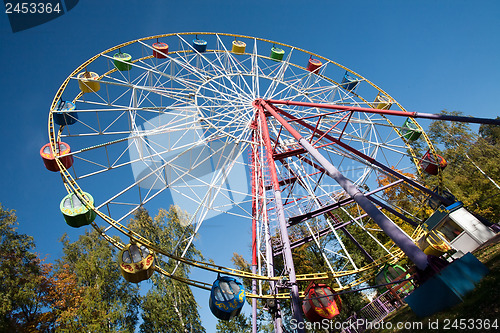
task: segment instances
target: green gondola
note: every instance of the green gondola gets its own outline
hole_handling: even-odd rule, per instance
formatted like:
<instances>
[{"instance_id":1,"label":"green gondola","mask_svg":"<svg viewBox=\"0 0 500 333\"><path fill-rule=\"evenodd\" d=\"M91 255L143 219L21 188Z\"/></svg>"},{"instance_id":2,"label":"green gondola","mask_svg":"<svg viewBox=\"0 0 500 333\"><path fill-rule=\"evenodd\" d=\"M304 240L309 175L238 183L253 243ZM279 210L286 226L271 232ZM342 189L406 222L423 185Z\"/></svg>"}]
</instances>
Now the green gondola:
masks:
<instances>
[{"instance_id":1,"label":"green gondola","mask_svg":"<svg viewBox=\"0 0 500 333\"><path fill-rule=\"evenodd\" d=\"M132 59L131 55L126 53L122 53L120 52L113 55L113 61L116 68L120 71L129 71L132 67L131 63Z\"/></svg>"},{"instance_id":2,"label":"green gondola","mask_svg":"<svg viewBox=\"0 0 500 333\"><path fill-rule=\"evenodd\" d=\"M277 61L281 61L282 60L285 53L285 52L283 49L275 47L272 47L271 52L270 58Z\"/></svg>"},{"instance_id":3,"label":"green gondola","mask_svg":"<svg viewBox=\"0 0 500 333\"><path fill-rule=\"evenodd\" d=\"M382 286L392 282L409 278L410 276L409 274L405 274L406 270L402 267L396 264L385 264L382 268L377 274L375 278L376 284L380 286L378 291L382 293L388 290L388 286ZM413 291L414 287L410 281L409 281L404 284L397 290L394 290L399 294L408 294ZM397 284L391 285L396 286Z\"/></svg>"},{"instance_id":4,"label":"green gondola","mask_svg":"<svg viewBox=\"0 0 500 333\"><path fill-rule=\"evenodd\" d=\"M410 141L414 141L418 139L421 136L422 132L413 121L409 118L407 118L404 123L402 127L402 136L406 139Z\"/></svg>"},{"instance_id":5,"label":"green gondola","mask_svg":"<svg viewBox=\"0 0 500 333\"><path fill-rule=\"evenodd\" d=\"M63 198L60 204L60 209L63 214L65 220L67 224L71 226L76 228L81 226L88 225L95 220L96 214L93 210L86 207L80 200L78 196L74 193L70 193ZM85 192L81 192L85 197L86 201L90 203L90 206L93 206L94 200L92 196Z\"/></svg>"}]
</instances>

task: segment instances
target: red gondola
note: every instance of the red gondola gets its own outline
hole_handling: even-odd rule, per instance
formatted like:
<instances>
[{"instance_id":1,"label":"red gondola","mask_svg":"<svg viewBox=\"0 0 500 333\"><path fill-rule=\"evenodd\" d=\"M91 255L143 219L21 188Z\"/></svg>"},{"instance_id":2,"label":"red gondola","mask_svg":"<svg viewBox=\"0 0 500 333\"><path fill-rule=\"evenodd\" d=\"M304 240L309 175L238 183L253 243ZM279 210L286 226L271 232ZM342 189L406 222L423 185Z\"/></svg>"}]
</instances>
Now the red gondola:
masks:
<instances>
[{"instance_id":1,"label":"red gondola","mask_svg":"<svg viewBox=\"0 0 500 333\"><path fill-rule=\"evenodd\" d=\"M319 69L322 65L322 63L320 60L316 59L315 59L311 57L308 62L307 68L310 72L317 73Z\"/></svg>"},{"instance_id":2,"label":"red gondola","mask_svg":"<svg viewBox=\"0 0 500 333\"><path fill-rule=\"evenodd\" d=\"M153 44L152 43L153 51L153 55L155 58L162 59L167 57L169 47L168 44L166 44L161 42L157 42Z\"/></svg>"},{"instance_id":3,"label":"red gondola","mask_svg":"<svg viewBox=\"0 0 500 333\"><path fill-rule=\"evenodd\" d=\"M60 171L59 167L51 150L50 143L43 146L40 150L40 154L43 160L44 164L47 169L51 171L56 172ZM56 153L59 157L64 167L67 169L71 167L73 163L73 156L68 154L72 153L68 144L63 142L58 142L58 153Z\"/></svg>"},{"instance_id":4,"label":"red gondola","mask_svg":"<svg viewBox=\"0 0 500 333\"><path fill-rule=\"evenodd\" d=\"M447 163L445 159L441 156L436 154L438 160L437 163L434 157L432 153L431 155L429 149L425 154L420 161L420 165L424 170L426 172L432 175L437 175L439 171L439 170L443 170L447 165Z\"/></svg>"},{"instance_id":5,"label":"red gondola","mask_svg":"<svg viewBox=\"0 0 500 333\"><path fill-rule=\"evenodd\" d=\"M339 296L333 294L333 289L325 284L317 284L311 281L305 292L305 299L303 300L302 307L304 313L307 319L312 322L319 322L325 319L332 319L341 312L341 300Z\"/></svg>"}]
</instances>

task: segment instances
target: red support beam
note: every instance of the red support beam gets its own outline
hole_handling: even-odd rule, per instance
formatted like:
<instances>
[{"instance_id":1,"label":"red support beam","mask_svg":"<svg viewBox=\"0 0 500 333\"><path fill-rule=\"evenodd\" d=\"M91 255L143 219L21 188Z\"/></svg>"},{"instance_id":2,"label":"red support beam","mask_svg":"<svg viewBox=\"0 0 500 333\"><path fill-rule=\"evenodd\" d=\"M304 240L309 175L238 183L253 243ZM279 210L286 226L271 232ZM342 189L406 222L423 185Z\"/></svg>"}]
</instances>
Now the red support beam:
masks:
<instances>
[{"instance_id":1,"label":"red support beam","mask_svg":"<svg viewBox=\"0 0 500 333\"><path fill-rule=\"evenodd\" d=\"M288 281L290 285L290 290L293 316L298 324L297 333L305 333L303 326L303 318L302 314L301 303L292 254L290 244L290 240L286 223L284 210L279 182L275 161L273 157L273 148L271 142L266 118L263 106L259 105L255 105L258 110L258 119L261 124L262 137L264 145L271 178L273 185L276 211L284 253L284 259L285 267L288 272Z\"/></svg>"}]
</instances>

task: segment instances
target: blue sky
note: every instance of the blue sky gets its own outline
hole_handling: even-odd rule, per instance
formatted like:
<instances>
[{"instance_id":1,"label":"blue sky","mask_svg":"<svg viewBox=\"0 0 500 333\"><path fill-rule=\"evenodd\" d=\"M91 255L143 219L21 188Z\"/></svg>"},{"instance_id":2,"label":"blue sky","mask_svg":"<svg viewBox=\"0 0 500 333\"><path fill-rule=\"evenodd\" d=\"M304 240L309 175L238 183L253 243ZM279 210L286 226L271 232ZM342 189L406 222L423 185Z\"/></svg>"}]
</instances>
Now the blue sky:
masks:
<instances>
[{"instance_id":1,"label":"blue sky","mask_svg":"<svg viewBox=\"0 0 500 333\"><path fill-rule=\"evenodd\" d=\"M498 55L500 51L500 1L427 0L413 1L280 1L228 1L224 0L202 1L120 1L81 1L73 10L50 22L18 33L12 33L6 14L0 14L2 125L3 156L1 160L0 201L4 207L17 210L21 232L35 236L38 252L52 261L61 255L60 238L65 231L75 240L81 231L68 228L59 210L59 203L65 192L59 175L46 170L38 153L41 146L47 142L47 116L54 94L71 71L92 56L112 46L142 37L166 33L197 31L236 33L279 41L325 56L363 75L394 97L409 111L436 113L443 109L461 111L469 115L492 118L500 115L498 104L494 99L500 90ZM202 303L204 320L209 332L214 323L207 311L207 305ZM208 300L208 293L201 296Z\"/></svg>"}]
</instances>

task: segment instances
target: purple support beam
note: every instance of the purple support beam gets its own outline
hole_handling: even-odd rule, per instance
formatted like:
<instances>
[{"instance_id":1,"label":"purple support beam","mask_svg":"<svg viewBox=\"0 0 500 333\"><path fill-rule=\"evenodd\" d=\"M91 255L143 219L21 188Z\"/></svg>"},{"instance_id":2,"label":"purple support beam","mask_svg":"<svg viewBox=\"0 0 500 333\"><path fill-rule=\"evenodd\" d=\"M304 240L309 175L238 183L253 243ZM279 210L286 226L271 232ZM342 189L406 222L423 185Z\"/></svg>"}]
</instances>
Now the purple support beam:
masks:
<instances>
[{"instance_id":1,"label":"purple support beam","mask_svg":"<svg viewBox=\"0 0 500 333\"><path fill-rule=\"evenodd\" d=\"M291 243L291 247L292 249L298 247L307 243L313 241L313 236L307 236L303 238L292 242ZM348 222L345 222L339 225L336 226L335 225L333 229L337 230L342 228L354 222L367 216L369 215L365 214L364 214ZM315 234L316 237L322 237L327 235L331 233L332 231L333 230L329 227L328 227L321 230L316 233ZM274 256L280 255L282 252L282 246L276 246L274 252Z\"/></svg>"},{"instance_id":2,"label":"purple support beam","mask_svg":"<svg viewBox=\"0 0 500 333\"><path fill-rule=\"evenodd\" d=\"M346 228L347 227L341 227L340 229L351 241L359 250L369 261L373 262L374 260L370 255L361 245L352 235ZM284 160L280 160L289 171L299 180L297 183L301 185L307 190L302 181L300 181L299 177L295 176L295 173L288 167L289 166L282 161ZM330 210L327 214L335 223L336 224L340 224L336 215L334 215ZM322 206L320 199L316 197L318 204ZM322 171L323 175L326 172Z\"/></svg>"},{"instance_id":3,"label":"purple support beam","mask_svg":"<svg viewBox=\"0 0 500 333\"><path fill-rule=\"evenodd\" d=\"M377 200L371 197L369 193L365 193L365 196L373 202L409 223L416 227L417 224L412 220L388 206ZM298 216L289 219L289 226L299 223L311 218L324 214L323 208L321 208L322 212L316 211L309 214ZM290 244L292 249L307 243L313 240L313 236L307 236ZM339 229L343 231L345 230L345 226L350 224L356 220L368 216L364 213L363 215L355 219L337 226L333 226L335 230ZM318 237L325 236L332 232L330 228L325 228L325 229L318 231L316 235ZM336 203L334 208L336 208L351 202L355 200L350 199L346 199L344 203L340 202ZM276 250L275 256L281 253L281 247L276 247L275 252Z\"/></svg>"},{"instance_id":4,"label":"purple support beam","mask_svg":"<svg viewBox=\"0 0 500 333\"><path fill-rule=\"evenodd\" d=\"M255 275L257 271L257 240L256 236L257 218L257 213L262 214L261 208L262 192L267 190L263 181L262 168L263 163L259 157L259 139L256 131L253 131L253 141L251 158L252 172L252 214L253 218L252 229L252 271ZM265 233L266 259L266 266L269 277L274 277L274 270L272 240L269 229L261 231ZM252 333L257 333L257 300L255 297L252 301ZM275 333L282 333L282 322L280 314L279 304L277 304L277 311L273 318ZM252 292L257 295L257 282L254 278L252 281ZM276 290L276 281L269 281L269 285L272 292Z\"/></svg>"},{"instance_id":5,"label":"purple support beam","mask_svg":"<svg viewBox=\"0 0 500 333\"><path fill-rule=\"evenodd\" d=\"M418 223L407 217L403 214L397 211L391 207L375 198L368 195L368 199L374 203L378 205L389 212L415 227L417 227Z\"/></svg>"},{"instance_id":6,"label":"purple support beam","mask_svg":"<svg viewBox=\"0 0 500 333\"><path fill-rule=\"evenodd\" d=\"M370 201L363 195L351 181L346 178L305 139L264 100L259 100L257 103L263 107L300 143L327 172L329 176L336 180L339 184L356 202L377 224L395 243L410 259L419 269L423 270L428 266L427 255L413 243L413 241L393 222L386 216ZM285 255L287 251L285 248Z\"/></svg>"},{"instance_id":7,"label":"purple support beam","mask_svg":"<svg viewBox=\"0 0 500 333\"><path fill-rule=\"evenodd\" d=\"M481 118L475 117L456 116L439 114L434 114L414 112L387 110L373 108L369 108L349 106L328 104L301 102L291 101L271 100L266 101L272 104L279 104L299 106L320 108L325 109L330 109L359 112L381 114L416 118L420 118L438 120L452 121L474 123L500 125L500 119Z\"/></svg>"},{"instance_id":8,"label":"purple support beam","mask_svg":"<svg viewBox=\"0 0 500 333\"><path fill-rule=\"evenodd\" d=\"M436 193L422 185L410 178L403 175L402 174L379 162L373 158L351 147L338 139L331 136L327 134L320 130L315 129L314 127L300 119L295 117L284 111L274 107L273 110L282 114L301 125L323 136L324 138L336 143L341 147L354 154L362 158L371 164L383 170L387 173L392 175L396 178L405 180L405 182L425 193L426 193L442 202L446 206L451 205L453 202L446 198Z\"/></svg>"},{"instance_id":9,"label":"purple support beam","mask_svg":"<svg viewBox=\"0 0 500 333\"><path fill-rule=\"evenodd\" d=\"M343 232L353 243L360 251L365 257L365 258L371 262L374 262L374 260L371 256L364 248L345 227L341 227L340 230L344 231Z\"/></svg>"},{"instance_id":10,"label":"purple support beam","mask_svg":"<svg viewBox=\"0 0 500 333\"><path fill-rule=\"evenodd\" d=\"M351 197L337 202L333 204L327 205L316 210L302 215L298 215L290 218L289 219L288 225L291 226L301 222L321 215L327 213L327 212L345 205L353 202L354 201ZM400 183L405 180L400 179L392 183L376 189L372 191L368 192L363 195L369 197L373 194L391 187Z\"/></svg>"}]
</instances>

